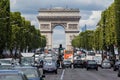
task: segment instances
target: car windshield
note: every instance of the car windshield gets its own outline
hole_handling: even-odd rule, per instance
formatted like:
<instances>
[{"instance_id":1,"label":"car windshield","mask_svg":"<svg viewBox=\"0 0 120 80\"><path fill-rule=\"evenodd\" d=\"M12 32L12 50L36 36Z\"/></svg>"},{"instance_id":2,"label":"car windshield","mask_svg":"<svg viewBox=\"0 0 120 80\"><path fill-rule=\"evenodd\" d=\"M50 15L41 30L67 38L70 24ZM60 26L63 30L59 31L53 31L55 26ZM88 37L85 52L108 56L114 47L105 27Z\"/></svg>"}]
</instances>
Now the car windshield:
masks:
<instances>
[{"instance_id":1,"label":"car windshield","mask_svg":"<svg viewBox=\"0 0 120 80\"><path fill-rule=\"evenodd\" d=\"M11 64L11 61L9 60L0 60L0 64L1 63Z\"/></svg>"},{"instance_id":2,"label":"car windshield","mask_svg":"<svg viewBox=\"0 0 120 80\"><path fill-rule=\"evenodd\" d=\"M18 70L20 70L25 73L25 74L28 78L32 78L40 76L38 75L38 71L36 69L32 68L18 68Z\"/></svg>"},{"instance_id":3,"label":"car windshield","mask_svg":"<svg viewBox=\"0 0 120 80\"><path fill-rule=\"evenodd\" d=\"M21 62L21 64L25 65L26 64L32 64L34 62L34 58L32 57L22 57Z\"/></svg>"},{"instance_id":4,"label":"car windshield","mask_svg":"<svg viewBox=\"0 0 120 80\"><path fill-rule=\"evenodd\" d=\"M45 65L55 65L55 62L53 61L47 61L46 60Z\"/></svg>"},{"instance_id":5,"label":"car windshield","mask_svg":"<svg viewBox=\"0 0 120 80\"><path fill-rule=\"evenodd\" d=\"M79 61L79 63L83 61L81 60L75 60L74 63L78 63Z\"/></svg>"},{"instance_id":6,"label":"car windshield","mask_svg":"<svg viewBox=\"0 0 120 80\"><path fill-rule=\"evenodd\" d=\"M88 61L88 64L95 64L97 62L93 61Z\"/></svg>"},{"instance_id":7,"label":"car windshield","mask_svg":"<svg viewBox=\"0 0 120 80\"><path fill-rule=\"evenodd\" d=\"M64 61L64 63L71 63L71 61Z\"/></svg>"},{"instance_id":8,"label":"car windshield","mask_svg":"<svg viewBox=\"0 0 120 80\"><path fill-rule=\"evenodd\" d=\"M19 74L20 75L14 74L0 74L0 80L23 80L21 75Z\"/></svg>"},{"instance_id":9,"label":"car windshield","mask_svg":"<svg viewBox=\"0 0 120 80\"><path fill-rule=\"evenodd\" d=\"M109 59L108 61L103 61L103 63L110 63Z\"/></svg>"}]
</instances>

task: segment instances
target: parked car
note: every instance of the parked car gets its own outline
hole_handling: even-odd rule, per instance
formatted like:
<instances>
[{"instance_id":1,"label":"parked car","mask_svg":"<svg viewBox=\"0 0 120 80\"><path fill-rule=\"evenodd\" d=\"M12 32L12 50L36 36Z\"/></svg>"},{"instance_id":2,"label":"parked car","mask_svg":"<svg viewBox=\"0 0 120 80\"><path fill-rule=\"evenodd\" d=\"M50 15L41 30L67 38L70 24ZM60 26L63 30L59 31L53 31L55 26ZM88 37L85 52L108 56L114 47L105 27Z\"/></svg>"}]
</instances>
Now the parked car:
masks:
<instances>
[{"instance_id":1,"label":"parked car","mask_svg":"<svg viewBox=\"0 0 120 80\"><path fill-rule=\"evenodd\" d=\"M78 68L83 68L84 66L83 65L83 61L79 59L77 59L73 61L73 67L75 68L80 67Z\"/></svg>"},{"instance_id":2,"label":"parked car","mask_svg":"<svg viewBox=\"0 0 120 80\"><path fill-rule=\"evenodd\" d=\"M39 72L38 68L30 66L24 66L20 67L15 67L14 69L22 71L24 74L25 72L26 77L27 75L28 80L44 80L42 79L46 76L42 75L41 76L40 70Z\"/></svg>"},{"instance_id":3,"label":"parked car","mask_svg":"<svg viewBox=\"0 0 120 80\"><path fill-rule=\"evenodd\" d=\"M25 74L17 70L0 70L0 80L28 80L28 79Z\"/></svg>"},{"instance_id":4,"label":"parked car","mask_svg":"<svg viewBox=\"0 0 120 80\"><path fill-rule=\"evenodd\" d=\"M98 72L98 66L96 61L94 60L87 60L86 67L87 70L92 69L96 69Z\"/></svg>"},{"instance_id":5,"label":"parked car","mask_svg":"<svg viewBox=\"0 0 120 80\"><path fill-rule=\"evenodd\" d=\"M57 65L56 61L50 60L45 60L43 63L43 74L45 74L47 72L55 72L56 75L57 73Z\"/></svg>"},{"instance_id":6,"label":"parked car","mask_svg":"<svg viewBox=\"0 0 120 80\"><path fill-rule=\"evenodd\" d=\"M71 68L72 66L72 62L69 60L64 60L62 66L64 68Z\"/></svg>"},{"instance_id":7,"label":"parked car","mask_svg":"<svg viewBox=\"0 0 120 80\"><path fill-rule=\"evenodd\" d=\"M113 69L114 71L118 70L120 64L120 60L118 60L117 62L116 60L114 67L113 65Z\"/></svg>"},{"instance_id":8,"label":"parked car","mask_svg":"<svg viewBox=\"0 0 120 80\"><path fill-rule=\"evenodd\" d=\"M111 68L111 64L109 60L106 60L102 62L101 67L106 69L110 69Z\"/></svg>"}]
</instances>

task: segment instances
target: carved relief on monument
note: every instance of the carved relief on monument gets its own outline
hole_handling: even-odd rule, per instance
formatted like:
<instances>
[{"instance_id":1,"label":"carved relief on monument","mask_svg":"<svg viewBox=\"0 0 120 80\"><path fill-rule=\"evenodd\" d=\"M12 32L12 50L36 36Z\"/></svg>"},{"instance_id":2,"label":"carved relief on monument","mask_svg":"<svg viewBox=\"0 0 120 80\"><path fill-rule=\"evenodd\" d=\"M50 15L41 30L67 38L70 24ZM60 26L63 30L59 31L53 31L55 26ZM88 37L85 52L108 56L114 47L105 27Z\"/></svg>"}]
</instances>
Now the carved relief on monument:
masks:
<instances>
[{"instance_id":1,"label":"carved relief on monument","mask_svg":"<svg viewBox=\"0 0 120 80\"><path fill-rule=\"evenodd\" d=\"M72 30L75 29L75 30L78 29L77 26L77 24L69 24L68 27L68 29Z\"/></svg>"},{"instance_id":2,"label":"carved relief on monument","mask_svg":"<svg viewBox=\"0 0 120 80\"><path fill-rule=\"evenodd\" d=\"M48 24L40 24L40 29L47 29L45 30L50 29L50 25Z\"/></svg>"},{"instance_id":3,"label":"carved relief on monument","mask_svg":"<svg viewBox=\"0 0 120 80\"><path fill-rule=\"evenodd\" d=\"M57 26L62 26L65 30L67 26L67 23L51 23L52 30L53 29Z\"/></svg>"},{"instance_id":4,"label":"carved relief on monument","mask_svg":"<svg viewBox=\"0 0 120 80\"><path fill-rule=\"evenodd\" d=\"M73 40L74 39L74 35L70 35L70 40Z\"/></svg>"}]
</instances>

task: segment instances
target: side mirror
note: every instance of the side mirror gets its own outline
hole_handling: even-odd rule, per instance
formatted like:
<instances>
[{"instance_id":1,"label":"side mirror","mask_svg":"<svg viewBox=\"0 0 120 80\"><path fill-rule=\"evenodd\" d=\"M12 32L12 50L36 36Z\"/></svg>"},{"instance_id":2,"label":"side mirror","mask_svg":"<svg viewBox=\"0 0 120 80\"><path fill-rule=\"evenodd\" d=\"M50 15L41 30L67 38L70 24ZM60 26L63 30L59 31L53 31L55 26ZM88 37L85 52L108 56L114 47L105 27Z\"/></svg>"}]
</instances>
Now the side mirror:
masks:
<instances>
[{"instance_id":1,"label":"side mirror","mask_svg":"<svg viewBox=\"0 0 120 80\"><path fill-rule=\"evenodd\" d=\"M42 78L45 78L45 75L43 73Z\"/></svg>"}]
</instances>

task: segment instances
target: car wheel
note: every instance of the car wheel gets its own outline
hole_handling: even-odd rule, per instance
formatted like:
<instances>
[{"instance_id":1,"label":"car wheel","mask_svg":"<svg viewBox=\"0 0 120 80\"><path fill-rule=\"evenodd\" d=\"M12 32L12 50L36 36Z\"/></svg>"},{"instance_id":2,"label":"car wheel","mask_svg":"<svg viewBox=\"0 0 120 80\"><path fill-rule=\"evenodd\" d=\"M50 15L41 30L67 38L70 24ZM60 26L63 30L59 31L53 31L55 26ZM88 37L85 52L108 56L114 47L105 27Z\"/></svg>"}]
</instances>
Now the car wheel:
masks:
<instances>
[{"instance_id":1,"label":"car wheel","mask_svg":"<svg viewBox=\"0 0 120 80\"><path fill-rule=\"evenodd\" d=\"M115 71L116 71L116 68L112 69Z\"/></svg>"},{"instance_id":2,"label":"car wheel","mask_svg":"<svg viewBox=\"0 0 120 80\"><path fill-rule=\"evenodd\" d=\"M96 71L98 71L98 68L96 68Z\"/></svg>"},{"instance_id":3,"label":"car wheel","mask_svg":"<svg viewBox=\"0 0 120 80\"><path fill-rule=\"evenodd\" d=\"M104 67L100 67L103 69L104 69Z\"/></svg>"},{"instance_id":4,"label":"car wheel","mask_svg":"<svg viewBox=\"0 0 120 80\"><path fill-rule=\"evenodd\" d=\"M120 74L118 74L118 77L120 77Z\"/></svg>"},{"instance_id":5,"label":"car wheel","mask_svg":"<svg viewBox=\"0 0 120 80\"><path fill-rule=\"evenodd\" d=\"M55 74L57 74L57 70L55 70Z\"/></svg>"},{"instance_id":6,"label":"car wheel","mask_svg":"<svg viewBox=\"0 0 120 80\"><path fill-rule=\"evenodd\" d=\"M75 65L72 67L76 68Z\"/></svg>"},{"instance_id":7,"label":"car wheel","mask_svg":"<svg viewBox=\"0 0 120 80\"><path fill-rule=\"evenodd\" d=\"M87 70L89 69L87 68L86 68Z\"/></svg>"},{"instance_id":8,"label":"car wheel","mask_svg":"<svg viewBox=\"0 0 120 80\"><path fill-rule=\"evenodd\" d=\"M45 70L43 70L43 74L45 74Z\"/></svg>"}]
</instances>

